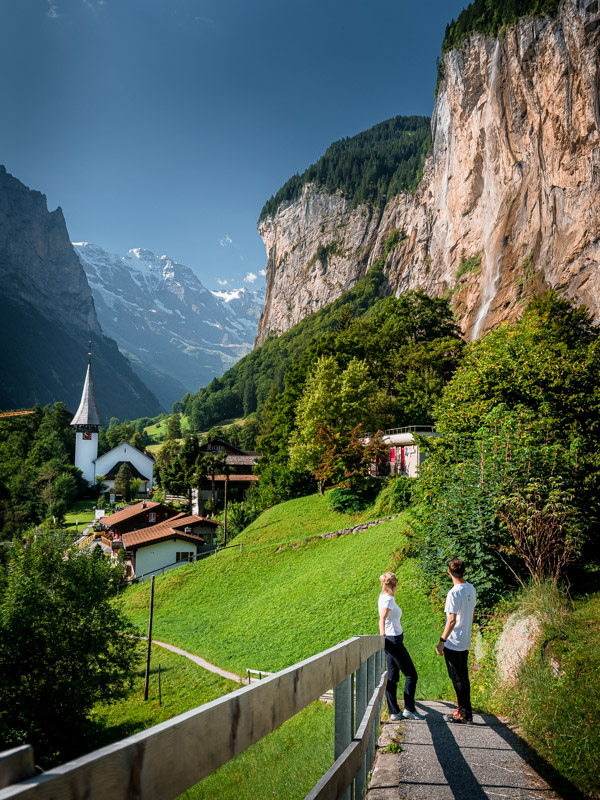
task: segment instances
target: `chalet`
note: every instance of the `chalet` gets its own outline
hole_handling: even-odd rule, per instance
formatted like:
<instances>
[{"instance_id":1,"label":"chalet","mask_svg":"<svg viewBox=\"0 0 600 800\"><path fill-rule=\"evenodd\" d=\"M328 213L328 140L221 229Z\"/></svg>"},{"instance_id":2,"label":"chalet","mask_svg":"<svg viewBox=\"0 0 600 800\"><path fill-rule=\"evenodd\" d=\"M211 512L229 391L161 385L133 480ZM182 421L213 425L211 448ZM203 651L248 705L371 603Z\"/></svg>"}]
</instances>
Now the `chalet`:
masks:
<instances>
[{"instance_id":1,"label":"chalet","mask_svg":"<svg viewBox=\"0 0 600 800\"><path fill-rule=\"evenodd\" d=\"M249 486L259 481L259 477L252 472L260 456L255 451L244 451L220 439L213 439L201 446L200 450L215 455L224 454L228 475L218 474L214 475L216 501L218 504L223 497L227 486L228 499L242 499ZM192 490L192 509L193 513L199 514L212 493L212 476L205 477L200 486Z\"/></svg>"},{"instance_id":2,"label":"chalet","mask_svg":"<svg viewBox=\"0 0 600 800\"><path fill-rule=\"evenodd\" d=\"M142 501L113 514L102 517L99 521L99 525L113 537L119 537L129 532L147 528L170 519L178 514L176 510L157 502L147 501Z\"/></svg>"},{"instance_id":3,"label":"chalet","mask_svg":"<svg viewBox=\"0 0 600 800\"><path fill-rule=\"evenodd\" d=\"M415 425L385 431L382 438L384 443L388 446L388 467L389 473L413 478L417 476L421 464L426 456L414 439L415 434L431 438L439 436L431 426L423 426Z\"/></svg>"},{"instance_id":4,"label":"chalet","mask_svg":"<svg viewBox=\"0 0 600 800\"><path fill-rule=\"evenodd\" d=\"M122 534L122 543L127 555L125 563L130 577L139 577L178 566L196 560L201 554L207 554L215 549L215 533L222 523L195 515L181 513L154 525Z\"/></svg>"},{"instance_id":5,"label":"chalet","mask_svg":"<svg viewBox=\"0 0 600 800\"><path fill-rule=\"evenodd\" d=\"M115 480L120 468L124 462L128 464L133 477L141 480L140 492L145 494L153 488L153 473L155 462L154 457L147 452L142 452L127 442L126 441L94 460L95 476L102 475L104 482L110 489L114 488Z\"/></svg>"}]
</instances>

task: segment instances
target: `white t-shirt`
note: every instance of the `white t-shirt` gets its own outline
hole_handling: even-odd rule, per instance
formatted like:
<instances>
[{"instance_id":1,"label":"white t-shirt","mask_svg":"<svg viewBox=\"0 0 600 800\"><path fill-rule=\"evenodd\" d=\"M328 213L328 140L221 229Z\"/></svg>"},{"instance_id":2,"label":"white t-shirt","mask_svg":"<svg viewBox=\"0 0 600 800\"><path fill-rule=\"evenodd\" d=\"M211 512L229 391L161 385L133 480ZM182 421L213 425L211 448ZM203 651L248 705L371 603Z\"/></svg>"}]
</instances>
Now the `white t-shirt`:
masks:
<instances>
[{"instance_id":1,"label":"white t-shirt","mask_svg":"<svg viewBox=\"0 0 600 800\"><path fill-rule=\"evenodd\" d=\"M380 619L383 609L389 609L384 624L384 632L386 636L400 636L403 632L401 622L402 611L392 595L382 592L379 597L378 603L379 615Z\"/></svg>"},{"instance_id":2,"label":"white t-shirt","mask_svg":"<svg viewBox=\"0 0 600 800\"><path fill-rule=\"evenodd\" d=\"M448 593L445 606L446 615L452 613L456 614L456 623L444 646L450 650L463 651L470 649L471 645L473 613L476 603L476 592L474 587L468 582L453 585Z\"/></svg>"}]
</instances>

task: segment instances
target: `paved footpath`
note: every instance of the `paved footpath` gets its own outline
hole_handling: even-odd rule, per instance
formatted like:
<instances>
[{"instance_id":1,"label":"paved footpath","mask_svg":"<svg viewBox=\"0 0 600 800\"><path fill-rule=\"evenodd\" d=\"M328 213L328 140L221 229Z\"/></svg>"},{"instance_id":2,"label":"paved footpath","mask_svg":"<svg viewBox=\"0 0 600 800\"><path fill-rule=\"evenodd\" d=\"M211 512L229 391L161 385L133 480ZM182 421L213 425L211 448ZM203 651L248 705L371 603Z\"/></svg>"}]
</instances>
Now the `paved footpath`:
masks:
<instances>
[{"instance_id":1,"label":"paved footpath","mask_svg":"<svg viewBox=\"0 0 600 800\"><path fill-rule=\"evenodd\" d=\"M409 721L397 724L385 722L379 744L379 752L367 796L368 800L514 800L561 800L524 757L527 752L517 735L495 717L475 715L472 726L451 724L443 721L443 715L455 709L450 703L434 702L417 702L417 709L428 714L423 721ZM387 745L395 740L401 742L402 750L399 754L381 752Z\"/></svg>"}]
</instances>

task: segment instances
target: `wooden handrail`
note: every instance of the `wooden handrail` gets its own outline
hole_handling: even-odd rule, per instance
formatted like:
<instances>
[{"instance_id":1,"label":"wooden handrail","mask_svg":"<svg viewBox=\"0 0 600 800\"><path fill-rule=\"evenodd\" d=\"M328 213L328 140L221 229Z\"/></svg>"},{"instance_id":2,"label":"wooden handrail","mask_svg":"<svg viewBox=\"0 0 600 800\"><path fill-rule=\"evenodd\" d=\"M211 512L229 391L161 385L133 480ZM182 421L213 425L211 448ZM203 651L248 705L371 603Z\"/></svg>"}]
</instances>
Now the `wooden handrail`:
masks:
<instances>
[{"instance_id":1,"label":"wooden handrail","mask_svg":"<svg viewBox=\"0 0 600 800\"><path fill-rule=\"evenodd\" d=\"M370 658L382 651L384 638L376 635L355 637L266 678L127 738L37 776L0 790L0 800L76 800L84 796L88 800L170 800L176 797L269 733L359 669Z\"/></svg>"}]
</instances>

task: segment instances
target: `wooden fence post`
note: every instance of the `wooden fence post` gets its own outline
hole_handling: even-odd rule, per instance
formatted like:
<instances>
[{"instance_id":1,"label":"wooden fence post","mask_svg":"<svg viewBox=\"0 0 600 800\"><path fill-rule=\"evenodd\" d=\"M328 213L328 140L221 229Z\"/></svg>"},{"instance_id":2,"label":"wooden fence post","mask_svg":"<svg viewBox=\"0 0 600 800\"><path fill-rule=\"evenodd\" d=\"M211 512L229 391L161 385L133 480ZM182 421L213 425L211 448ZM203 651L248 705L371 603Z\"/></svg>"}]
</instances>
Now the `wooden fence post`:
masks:
<instances>
[{"instance_id":1,"label":"wooden fence post","mask_svg":"<svg viewBox=\"0 0 600 800\"><path fill-rule=\"evenodd\" d=\"M356 705L356 719L358 724L362 721L368 704L367 673L367 663L363 662L356 673L355 685ZM354 794L355 800L363 800L366 792L367 758L366 753L362 760L361 766L354 782Z\"/></svg>"},{"instance_id":2,"label":"wooden fence post","mask_svg":"<svg viewBox=\"0 0 600 800\"><path fill-rule=\"evenodd\" d=\"M354 735L353 714L353 675L350 675L334 687L334 761L338 759L351 743ZM340 800L351 800L352 787L351 786L340 796Z\"/></svg>"},{"instance_id":3,"label":"wooden fence post","mask_svg":"<svg viewBox=\"0 0 600 800\"><path fill-rule=\"evenodd\" d=\"M376 681L377 663L376 665L377 654L375 653L368 658L367 663L367 681L368 693L369 699L372 695L376 685ZM369 744L367 750L367 771L371 769L373 762L375 750L375 726L374 724L370 737Z\"/></svg>"},{"instance_id":4,"label":"wooden fence post","mask_svg":"<svg viewBox=\"0 0 600 800\"><path fill-rule=\"evenodd\" d=\"M23 745L1 753L0 754L0 790L25 780L35 775L34 756L33 748L29 745Z\"/></svg>"}]
</instances>

